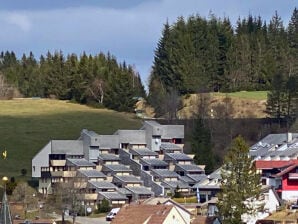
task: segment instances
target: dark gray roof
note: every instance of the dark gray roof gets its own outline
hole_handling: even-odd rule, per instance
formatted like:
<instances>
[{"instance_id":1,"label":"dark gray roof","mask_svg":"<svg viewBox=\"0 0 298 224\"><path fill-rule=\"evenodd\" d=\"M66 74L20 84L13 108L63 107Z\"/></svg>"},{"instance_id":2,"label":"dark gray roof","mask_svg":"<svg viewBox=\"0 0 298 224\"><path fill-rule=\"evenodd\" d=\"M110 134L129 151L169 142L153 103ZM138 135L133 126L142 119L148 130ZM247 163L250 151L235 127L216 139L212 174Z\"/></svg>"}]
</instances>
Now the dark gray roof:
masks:
<instances>
[{"instance_id":1,"label":"dark gray roof","mask_svg":"<svg viewBox=\"0 0 298 224\"><path fill-rule=\"evenodd\" d=\"M176 153L166 153L164 159L164 160L168 160L183 161L192 161L194 160L187 155L183 153L178 152Z\"/></svg>"},{"instance_id":2,"label":"dark gray roof","mask_svg":"<svg viewBox=\"0 0 298 224\"><path fill-rule=\"evenodd\" d=\"M221 168L220 168L216 170L207 176L209 179L222 179L221 174Z\"/></svg>"},{"instance_id":3,"label":"dark gray roof","mask_svg":"<svg viewBox=\"0 0 298 224\"><path fill-rule=\"evenodd\" d=\"M106 181L88 181L88 186L89 188L104 189L117 189L117 188L113 183Z\"/></svg>"},{"instance_id":4,"label":"dark gray roof","mask_svg":"<svg viewBox=\"0 0 298 224\"><path fill-rule=\"evenodd\" d=\"M161 143L160 148L164 150L178 150L182 151L182 149L179 145L172 143Z\"/></svg>"},{"instance_id":5,"label":"dark gray roof","mask_svg":"<svg viewBox=\"0 0 298 224\"><path fill-rule=\"evenodd\" d=\"M182 181L162 181L161 184L163 186L167 186L171 188L176 189L177 187L182 188L189 188L189 185L186 183Z\"/></svg>"},{"instance_id":6,"label":"dark gray roof","mask_svg":"<svg viewBox=\"0 0 298 224\"><path fill-rule=\"evenodd\" d=\"M176 138L183 139L184 137L184 125L163 125L162 127L163 131L162 134L162 138L167 139L171 139Z\"/></svg>"},{"instance_id":7,"label":"dark gray roof","mask_svg":"<svg viewBox=\"0 0 298 224\"><path fill-rule=\"evenodd\" d=\"M78 155L83 155L83 142L80 140L51 140L51 153L54 154L61 154Z\"/></svg>"},{"instance_id":8,"label":"dark gray roof","mask_svg":"<svg viewBox=\"0 0 298 224\"><path fill-rule=\"evenodd\" d=\"M152 169L152 174L153 176L168 177L177 177L178 179L179 175L176 172L168 170L169 169Z\"/></svg>"},{"instance_id":9,"label":"dark gray roof","mask_svg":"<svg viewBox=\"0 0 298 224\"><path fill-rule=\"evenodd\" d=\"M123 182L134 183L142 183L144 182L137 177L133 175L128 175L122 176L116 175L113 177L113 179L114 177L113 182L117 181L114 179L117 179Z\"/></svg>"},{"instance_id":10,"label":"dark gray roof","mask_svg":"<svg viewBox=\"0 0 298 224\"><path fill-rule=\"evenodd\" d=\"M197 182L193 179L187 176L179 176L179 180L181 180L186 183L194 183Z\"/></svg>"},{"instance_id":11,"label":"dark gray roof","mask_svg":"<svg viewBox=\"0 0 298 224\"><path fill-rule=\"evenodd\" d=\"M153 195L153 192L147 188L142 186L138 187L127 187L129 186L125 187L125 188L135 194L139 194L139 195L143 194L150 195L148 194Z\"/></svg>"},{"instance_id":12,"label":"dark gray roof","mask_svg":"<svg viewBox=\"0 0 298 224\"><path fill-rule=\"evenodd\" d=\"M119 130L115 132L114 135L118 135L119 137L119 143L123 143L138 144L146 144L145 135L145 131L143 130Z\"/></svg>"},{"instance_id":13,"label":"dark gray roof","mask_svg":"<svg viewBox=\"0 0 298 224\"><path fill-rule=\"evenodd\" d=\"M158 153L155 152L147 148L140 148L138 149L131 149L129 150L132 155L148 156L158 156Z\"/></svg>"},{"instance_id":14,"label":"dark gray roof","mask_svg":"<svg viewBox=\"0 0 298 224\"><path fill-rule=\"evenodd\" d=\"M133 171L130 168L122 164L104 164L102 168L102 171L106 171L108 168L108 170L117 171Z\"/></svg>"},{"instance_id":15,"label":"dark gray roof","mask_svg":"<svg viewBox=\"0 0 298 224\"><path fill-rule=\"evenodd\" d=\"M100 135L98 136L99 142L99 147L102 149L115 149L119 148L119 136L117 135Z\"/></svg>"},{"instance_id":16,"label":"dark gray roof","mask_svg":"<svg viewBox=\"0 0 298 224\"><path fill-rule=\"evenodd\" d=\"M104 161L119 161L121 160L117 155L109 153L105 153L103 154L99 154L98 159Z\"/></svg>"},{"instance_id":17,"label":"dark gray roof","mask_svg":"<svg viewBox=\"0 0 298 224\"><path fill-rule=\"evenodd\" d=\"M181 169L187 171L200 171L200 172L204 171L203 169L198 166L194 164L176 164L175 169L175 171L177 167L177 169Z\"/></svg>"},{"instance_id":18,"label":"dark gray roof","mask_svg":"<svg viewBox=\"0 0 298 224\"><path fill-rule=\"evenodd\" d=\"M168 166L168 163L162 160L156 159L141 159L140 162L141 164L145 164L153 166Z\"/></svg>"},{"instance_id":19,"label":"dark gray roof","mask_svg":"<svg viewBox=\"0 0 298 224\"><path fill-rule=\"evenodd\" d=\"M118 188L117 191L122 194L125 195L130 195L131 197L132 193L132 192L125 188Z\"/></svg>"},{"instance_id":20,"label":"dark gray roof","mask_svg":"<svg viewBox=\"0 0 298 224\"><path fill-rule=\"evenodd\" d=\"M67 158L67 160L66 165L69 166L85 167L96 167L96 165L94 163L90 162L87 160L83 158L81 159L73 159Z\"/></svg>"},{"instance_id":21,"label":"dark gray roof","mask_svg":"<svg viewBox=\"0 0 298 224\"><path fill-rule=\"evenodd\" d=\"M107 176L101 172L97 170L91 169L93 170L78 170L78 173L81 173L82 175L87 177L90 178L94 177L94 178L98 177L103 178Z\"/></svg>"},{"instance_id":22,"label":"dark gray roof","mask_svg":"<svg viewBox=\"0 0 298 224\"><path fill-rule=\"evenodd\" d=\"M208 178L207 175L203 174L193 175L187 174L186 176L192 179L196 182L198 182L204 179L207 179Z\"/></svg>"},{"instance_id":23,"label":"dark gray roof","mask_svg":"<svg viewBox=\"0 0 298 224\"><path fill-rule=\"evenodd\" d=\"M101 195L106 198L110 200L127 200L127 197L124 195L118 192L98 192L99 195Z\"/></svg>"},{"instance_id":24,"label":"dark gray roof","mask_svg":"<svg viewBox=\"0 0 298 224\"><path fill-rule=\"evenodd\" d=\"M197 188L202 189L218 189L218 190L221 188L220 184L208 184L204 185L199 183L197 184L196 184L192 187L193 189Z\"/></svg>"}]
</instances>

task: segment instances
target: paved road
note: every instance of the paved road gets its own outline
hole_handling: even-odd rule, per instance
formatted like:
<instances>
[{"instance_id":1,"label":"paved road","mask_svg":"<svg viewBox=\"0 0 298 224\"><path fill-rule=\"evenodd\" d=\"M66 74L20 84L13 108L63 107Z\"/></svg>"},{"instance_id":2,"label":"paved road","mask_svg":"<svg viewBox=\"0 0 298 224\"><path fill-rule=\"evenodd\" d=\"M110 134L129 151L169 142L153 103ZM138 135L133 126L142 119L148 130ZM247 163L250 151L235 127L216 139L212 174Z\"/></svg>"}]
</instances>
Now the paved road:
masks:
<instances>
[{"instance_id":1,"label":"paved road","mask_svg":"<svg viewBox=\"0 0 298 224\"><path fill-rule=\"evenodd\" d=\"M86 223L91 224L109 224L110 222L105 221L105 217L95 218L84 217L82 216L83 217L78 216L77 218L76 216L76 222L82 224L88 224Z\"/></svg>"},{"instance_id":2,"label":"paved road","mask_svg":"<svg viewBox=\"0 0 298 224\"><path fill-rule=\"evenodd\" d=\"M110 222L107 222L105 219L105 217L93 218L81 216L77 216L76 219L75 223L78 224L110 224ZM65 216L65 220L67 220L72 221L72 217L70 216ZM61 216L56 215L56 220L61 220Z\"/></svg>"}]
</instances>

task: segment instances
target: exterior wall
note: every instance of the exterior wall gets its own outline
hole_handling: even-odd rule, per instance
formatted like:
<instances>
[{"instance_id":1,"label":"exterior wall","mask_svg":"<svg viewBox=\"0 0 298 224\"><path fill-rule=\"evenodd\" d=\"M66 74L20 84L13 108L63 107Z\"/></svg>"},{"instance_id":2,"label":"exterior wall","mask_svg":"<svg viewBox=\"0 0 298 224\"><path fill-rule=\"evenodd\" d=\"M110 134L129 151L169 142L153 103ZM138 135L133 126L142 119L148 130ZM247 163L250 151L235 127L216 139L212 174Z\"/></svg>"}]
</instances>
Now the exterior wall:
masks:
<instances>
[{"instance_id":1,"label":"exterior wall","mask_svg":"<svg viewBox=\"0 0 298 224\"><path fill-rule=\"evenodd\" d=\"M38 153L32 160L32 177L40 178L41 176L41 167L49 167L49 155L51 152L51 140L45 147L41 149Z\"/></svg>"},{"instance_id":2,"label":"exterior wall","mask_svg":"<svg viewBox=\"0 0 298 224\"><path fill-rule=\"evenodd\" d=\"M279 202L276 197L271 188L268 193L268 200L266 200L264 207L264 209L268 209L268 211L272 213L272 212L276 211L277 207L279 206Z\"/></svg>"},{"instance_id":3,"label":"exterior wall","mask_svg":"<svg viewBox=\"0 0 298 224\"><path fill-rule=\"evenodd\" d=\"M288 179L288 174L287 174L283 176L282 181L282 189L285 190L297 190L298 192L298 179L293 179L295 180Z\"/></svg>"},{"instance_id":4,"label":"exterior wall","mask_svg":"<svg viewBox=\"0 0 298 224\"><path fill-rule=\"evenodd\" d=\"M81 134L83 142L83 150L84 158L89 161L89 147L91 144L91 140L89 135L87 135L86 130L83 130Z\"/></svg>"},{"instance_id":5,"label":"exterior wall","mask_svg":"<svg viewBox=\"0 0 298 224\"><path fill-rule=\"evenodd\" d=\"M170 211L163 223L164 224L172 224L176 223L183 224L188 224L190 223L190 219L187 223L187 220L185 220L176 208L177 207L173 207Z\"/></svg>"},{"instance_id":6,"label":"exterior wall","mask_svg":"<svg viewBox=\"0 0 298 224\"><path fill-rule=\"evenodd\" d=\"M291 190L293 191L286 190L288 191L282 191L282 199L284 200L291 201L295 201L296 203L298 196L298 189L296 190Z\"/></svg>"},{"instance_id":7,"label":"exterior wall","mask_svg":"<svg viewBox=\"0 0 298 224\"><path fill-rule=\"evenodd\" d=\"M121 163L125 165L129 165L131 160L131 154L128 152L122 149L119 149L119 158L121 159Z\"/></svg>"},{"instance_id":8,"label":"exterior wall","mask_svg":"<svg viewBox=\"0 0 298 224\"><path fill-rule=\"evenodd\" d=\"M140 173L142 169L142 165L138 162L131 160L130 161L130 167L133 171L132 173L136 176L140 176Z\"/></svg>"},{"instance_id":9,"label":"exterior wall","mask_svg":"<svg viewBox=\"0 0 298 224\"><path fill-rule=\"evenodd\" d=\"M175 206L175 207L181 215L186 222L186 223L190 223L191 217L191 215L187 212L181 208L177 206ZM175 205L169 201L166 203L164 204L168 205Z\"/></svg>"},{"instance_id":10,"label":"exterior wall","mask_svg":"<svg viewBox=\"0 0 298 224\"><path fill-rule=\"evenodd\" d=\"M140 174L141 180L145 181L144 182L144 186L149 187L150 187L152 192L154 192L155 196L160 196L160 195L164 196L165 193L164 188L164 187L155 182L154 183L153 176L151 175L147 172L142 170Z\"/></svg>"}]
</instances>

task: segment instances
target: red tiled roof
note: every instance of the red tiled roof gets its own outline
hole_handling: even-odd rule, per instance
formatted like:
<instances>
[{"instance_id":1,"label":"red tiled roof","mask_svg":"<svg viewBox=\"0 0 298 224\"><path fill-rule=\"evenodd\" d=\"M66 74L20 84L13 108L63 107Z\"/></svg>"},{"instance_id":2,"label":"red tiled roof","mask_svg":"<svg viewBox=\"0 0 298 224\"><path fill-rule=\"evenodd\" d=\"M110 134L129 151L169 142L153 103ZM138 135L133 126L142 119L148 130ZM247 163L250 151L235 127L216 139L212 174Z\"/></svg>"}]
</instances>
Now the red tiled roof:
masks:
<instances>
[{"instance_id":1,"label":"red tiled roof","mask_svg":"<svg viewBox=\"0 0 298 224\"><path fill-rule=\"evenodd\" d=\"M111 223L114 224L138 224L143 223L147 221L146 223L151 224L162 224L167 217L169 213L174 206L170 205L149 205L139 204L137 205L131 205L123 207L120 210L116 216L112 221Z\"/></svg>"},{"instance_id":2,"label":"red tiled roof","mask_svg":"<svg viewBox=\"0 0 298 224\"><path fill-rule=\"evenodd\" d=\"M257 160L256 162L255 160L256 168L259 169L267 169L280 168L290 166L294 164L298 164L298 160L291 160L285 161L281 160L275 161L277 160L272 161L262 160Z\"/></svg>"},{"instance_id":3,"label":"red tiled roof","mask_svg":"<svg viewBox=\"0 0 298 224\"><path fill-rule=\"evenodd\" d=\"M280 177L287 173L291 171L298 166L298 164L294 164L290 166L280 172L273 176L277 177Z\"/></svg>"}]
</instances>

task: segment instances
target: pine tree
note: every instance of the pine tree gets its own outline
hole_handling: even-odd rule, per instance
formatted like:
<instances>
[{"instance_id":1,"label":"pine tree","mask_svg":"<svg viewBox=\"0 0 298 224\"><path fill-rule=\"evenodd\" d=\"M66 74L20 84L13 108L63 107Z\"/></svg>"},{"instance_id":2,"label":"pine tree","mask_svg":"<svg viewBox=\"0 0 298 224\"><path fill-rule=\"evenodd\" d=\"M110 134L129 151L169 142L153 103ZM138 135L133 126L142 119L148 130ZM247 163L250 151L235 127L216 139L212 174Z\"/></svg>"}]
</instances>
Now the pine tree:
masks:
<instances>
[{"instance_id":1,"label":"pine tree","mask_svg":"<svg viewBox=\"0 0 298 224\"><path fill-rule=\"evenodd\" d=\"M252 214L256 212L259 208L249 203L252 199L258 198L260 191L260 178L256 171L255 165L252 160L249 156L249 148L242 137L237 137L233 141L228 153L225 158L223 166L221 170L222 183L221 187L221 191L218 196L218 203L219 213L221 217L224 224L237 224L241 223L241 216L244 214Z\"/></svg>"},{"instance_id":2,"label":"pine tree","mask_svg":"<svg viewBox=\"0 0 298 224\"><path fill-rule=\"evenodd\" d=\"M205 165L205 171L207 174L211 173L214 169L214 155L212 150L211 135L210 130L204 124L204 122L202 118L199 117L194 120L195 123L194 128L192 132L191 145L192 151L195 155L194 159L196 163L197 164L201 165Z\"/></svg>"}]
</instances>

